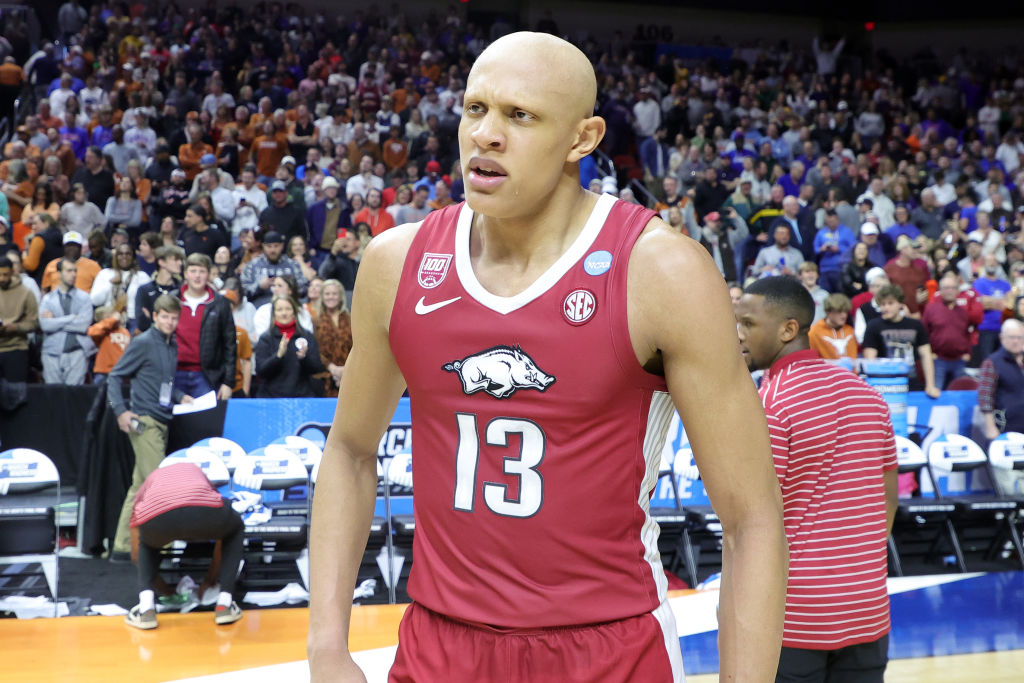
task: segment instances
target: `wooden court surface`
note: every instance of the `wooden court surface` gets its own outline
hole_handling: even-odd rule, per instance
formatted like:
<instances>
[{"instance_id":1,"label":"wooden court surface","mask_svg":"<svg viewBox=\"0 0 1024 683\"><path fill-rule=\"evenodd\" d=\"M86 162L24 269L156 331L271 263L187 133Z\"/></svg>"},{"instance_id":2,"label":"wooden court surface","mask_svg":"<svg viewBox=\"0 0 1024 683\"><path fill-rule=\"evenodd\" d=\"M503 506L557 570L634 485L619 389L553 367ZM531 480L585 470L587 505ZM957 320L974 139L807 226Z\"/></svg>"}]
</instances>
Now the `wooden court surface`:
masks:
<instances>
[{"instance_id":1,"label":"wooden court surface","mask_svg":"<svg viewBox=\"0 0 1024 683\"><path fill-rule=\"evenodd\" d=\"M248 610L241 621L223 628L214 625L212 612L161 615L159 629L141 632L125 625L122 617L71 617L59 619L0 620L0 654L4 665L0 671L0 680L13 682L72 681L112 683L123 681L138 683L166 681L304 660L308 615L308 608ZM1020 682L1024 671L1024 650L890 661L886 677L887 683L933 683ZM406 606L362 606L353 609L351 648L358 651L395 645L398 624ZM710 683L718 680L717 675L688 676L689 683Z\"/></svg>"}]
</instances>

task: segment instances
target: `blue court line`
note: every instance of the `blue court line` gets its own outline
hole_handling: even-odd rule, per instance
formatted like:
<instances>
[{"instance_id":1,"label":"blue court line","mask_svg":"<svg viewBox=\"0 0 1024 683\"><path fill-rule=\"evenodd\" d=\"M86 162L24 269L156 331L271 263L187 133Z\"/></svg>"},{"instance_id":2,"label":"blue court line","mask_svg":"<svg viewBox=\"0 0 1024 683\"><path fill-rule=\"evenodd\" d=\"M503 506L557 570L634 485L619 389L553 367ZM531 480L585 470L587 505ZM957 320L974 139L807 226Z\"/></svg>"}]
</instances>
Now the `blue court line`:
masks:
<instances>
[{"instance_id":1,"label":"blue court line","mask_svg":"<svg viewBox=\"0 0 1024 683\"><path fill-rule=\"evenodd\" d=\"M917 658L1005 650L1024 649L1024 571L981 574L945 583L890 594L891 624L889 659ZM680 638L686 672L694 675L718 672L717 630Z\"/></svg>"}]
</instances>

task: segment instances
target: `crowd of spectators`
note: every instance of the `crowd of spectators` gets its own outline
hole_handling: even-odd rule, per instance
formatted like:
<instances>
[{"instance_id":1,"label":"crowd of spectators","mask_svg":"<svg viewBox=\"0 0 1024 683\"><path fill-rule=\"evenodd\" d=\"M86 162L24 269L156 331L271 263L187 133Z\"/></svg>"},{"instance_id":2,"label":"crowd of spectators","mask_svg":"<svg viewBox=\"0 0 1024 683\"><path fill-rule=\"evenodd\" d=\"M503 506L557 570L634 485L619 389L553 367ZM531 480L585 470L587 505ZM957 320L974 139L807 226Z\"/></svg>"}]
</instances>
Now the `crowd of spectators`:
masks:
<instances>
[{"instance_id":1,"label":"crowd of spectators","mask_svg":"<svg viewBox=\"0 0 1024 683\"><path fill-rule=\"evenodd\" d=\"M176 4L96 2L88 10L70 0L59 9L59 35L37 46L24 39L0 41L0 105L13 112L12 92L30 103L4 147L0 169L0 250L13 265L12 283L0 290L0 367L8 380L26 379L10 367L36 365L48 383L102 380L132 336L150 326L153 303L161 293L174 293L184 304L178 333L181 380L226 396L335 395L351 343L348 310L361 253L375 235L463 199L456 135L466 77L475 55L513 26L468 24L457 9L424 17L370 10L330 16L276 3L182 10ZM609 125L600 153L581 164L582 186L653 207L672 226L704 245L725 279L735 286L766 275L788 274L804 282L817 303L815 346L827 358L863 354L901 358L920 368L919 385L933 395L998 348L1002 320L1022 317L1024 286L1024 67L1007 61L982 61L963 51L947 64L931 61L898 62L883 55L845 54L843 40L801 46L737 44L730 59L680 57L616 36L580 40L599 77L598 112ZM231 306L235 334L206 331L206 312ZM37 305L11 291L29 289ZM559 31L548 16L540 30Z\"/></svg>"}]
</instances>

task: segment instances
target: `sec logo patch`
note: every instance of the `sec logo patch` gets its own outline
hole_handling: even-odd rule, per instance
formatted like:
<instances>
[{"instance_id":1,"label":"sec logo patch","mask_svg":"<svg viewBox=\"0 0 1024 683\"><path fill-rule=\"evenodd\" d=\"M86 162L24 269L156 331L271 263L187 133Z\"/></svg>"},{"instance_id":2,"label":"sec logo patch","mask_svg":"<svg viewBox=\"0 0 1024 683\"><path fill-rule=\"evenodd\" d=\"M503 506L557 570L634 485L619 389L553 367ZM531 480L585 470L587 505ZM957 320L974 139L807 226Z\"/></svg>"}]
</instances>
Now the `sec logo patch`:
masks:
<instances>
[{"instance_id":1,"label":"sec logo patch","mask_svg":"<svg viewBox=\"0 0 1024 683\"><path fill-rule=\"evenodd\" d=\"M565 299L563 303L563 313L569 323L579 325L588 321L593 315L596 310L596 299L592 293L585 289L579 289L570 293Z\"/></svg>"}]
</instances>

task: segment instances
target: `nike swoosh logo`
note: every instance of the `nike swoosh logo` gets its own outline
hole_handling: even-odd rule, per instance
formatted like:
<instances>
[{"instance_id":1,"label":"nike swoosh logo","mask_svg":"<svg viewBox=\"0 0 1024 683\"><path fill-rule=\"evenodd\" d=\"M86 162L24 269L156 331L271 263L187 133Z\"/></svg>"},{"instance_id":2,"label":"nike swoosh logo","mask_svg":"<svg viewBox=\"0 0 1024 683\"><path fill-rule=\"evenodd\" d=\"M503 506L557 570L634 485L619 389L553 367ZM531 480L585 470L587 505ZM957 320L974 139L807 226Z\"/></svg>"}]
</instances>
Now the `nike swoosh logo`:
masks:
<instances>
[{"instance_id":1,"label":"nike swoosh logo","mask_svg":"<svg viewBox=\"0 0 1024 683\"><path fill-rule=\"evenodd\" d=\"M461 299L461 296L450 299L430 304L425 304L425 297L422 297L417 303L415 307L415 312L420 315L425 315L451 304Z\"/></svg>"}]
</instances>

